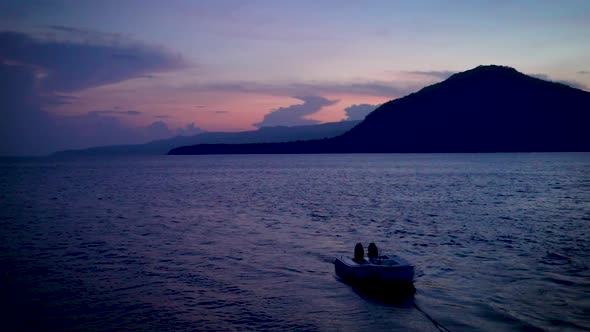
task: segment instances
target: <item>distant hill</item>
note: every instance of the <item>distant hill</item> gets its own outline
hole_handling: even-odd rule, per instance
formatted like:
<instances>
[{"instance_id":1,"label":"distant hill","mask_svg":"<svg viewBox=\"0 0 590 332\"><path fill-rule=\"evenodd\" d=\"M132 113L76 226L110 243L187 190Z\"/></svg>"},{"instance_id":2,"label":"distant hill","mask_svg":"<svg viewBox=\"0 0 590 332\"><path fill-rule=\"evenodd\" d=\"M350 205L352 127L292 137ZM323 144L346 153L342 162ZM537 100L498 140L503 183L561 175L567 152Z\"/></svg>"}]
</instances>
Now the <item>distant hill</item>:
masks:
<instances>
[{"instance_id":1,"label":"distant hill","mask_svg":"<svg viewBox=\"0 0 590 332\"><path fill-rule=\"evenodd\" d=\"M153 141L148 143L135 145L125 145L103 146L77 150L71 150L56 152L52 156L76 156L83 155L90 156L113 155L161 155L166 154L175 147L186 145L199 144L231 144L278 142L285 142L301 140L308 140L319 139L338 136L349 130L361 121L344 121L315 125L295 126L289 127L285 126L263 127L255 131L233 132L207 132L191 136L179 136L168 139Z\"/></svg>"},{"instance_id":2,"label":"distant hill","mask_svg":"<svg viewBox=\"0 0 590 332\"><path fill-rule=\"evenodd\" d=\"M387 102L368 115L364 121L343 135L328 139L280 144L208 145L185 146L171 150L169 154L230 154L253 153L393 153L416 152L501 152L590 151L590 93L562 84L543 80L523 74L509 67L491 65L479 67L453 75L445 81L426 87L413 94Z\"/></svg>"}]
</instances>

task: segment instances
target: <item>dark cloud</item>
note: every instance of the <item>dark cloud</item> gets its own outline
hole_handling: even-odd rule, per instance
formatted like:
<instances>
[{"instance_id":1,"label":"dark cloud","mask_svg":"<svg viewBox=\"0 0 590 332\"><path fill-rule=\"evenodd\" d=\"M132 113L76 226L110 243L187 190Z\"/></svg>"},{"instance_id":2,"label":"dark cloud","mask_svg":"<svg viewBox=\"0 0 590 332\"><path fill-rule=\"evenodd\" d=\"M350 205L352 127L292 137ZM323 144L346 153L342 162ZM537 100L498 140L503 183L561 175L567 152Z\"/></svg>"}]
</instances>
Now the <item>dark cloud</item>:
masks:
<instances>
[{"instance_id":1,"label":"dark cloud","mask_svg":"<svg viewBox=\"0 0 590 332\"><path fill-rule=\"evenodd\" d=\"M361 104L356 105L356 104L348 107L344 109L345 112L347 116L346 120L363 120L366 116L367 115L376 109L379 105Z\"/></svg>"},{"instance_id":2,"label":"dark cloud","mask_svg":"<svg viewBox=\"0 0 590 332\"><path fill-rule=\"evenodd\" d=\"M544 80L562 84L578 89L583 90L588 90L588 87L584 84L583 83L571 80L555 80L551 79L548 75L544 74L528 74L531 76Z\"/></svg>"},{"instance_id":3,"label":"dark cloud","mask_svg":"<svg viewBox=\"0 0 590 332\"><path fill-rule=\"evenodd\" d=\"M286 96L301 95L332 94L351 94L377 96L392 98L400 97L416 91L423 87L424 84L412 82L385 82L381 81L365 82L346 82L340 83L311 81L313 82L262 83L258 82L234 82L203 84L195 84L185 87L190 90L195 91L232 92L237 93L257 93Z\"/></svg>"},{"instance_id":4,"label":"dark cloud","mask_svg":"<svg viewBox=\"0 0 590 332\"><path fill-rule=\"evenodd\" d=\"M89 43L95 45L104 45L106 46L119 44L124 45L139 44L131 40L123 34L83 29L72 27L57 25L48 25L44 30L37 32L37 36L42 39L55 41L60 40L72 43L85 44Z\"/></svg>"},{"instance_id":5,"label":"dark cloud","mask_svg":"<svg viewBox=\"0 0 590 332\"><path fill-rule=\"evenodd\" d=\"M175 134L178 136L190 136L202 133L205 131L198 127L196 127L194 123L191 123L185 126L186 127L176 129Z\"/></svg>"},{"instance_id":6,"label":"dark cloud","mask_svg":"<svg viewBox=\"0 0 590 332\"><path fill-rule=\"evenodd\" d=\"M298 104L279 108L265 115L263 121L254 125L258 127L273 126L288 126L307 125L319 123L319 121L305 118L307 116L315 113L321 110L323 107L335 104L338 101L330 100L320 96L302 96L300 97L292 97L303 101L303 104Z\"/></svg>"},{"instance_id":7,"label":"dark cloud","mask_svg":"<svg viewBox=\"0 0 590 332\"><path fill-rule=\"evenodd\" d=\"M47 96L49 98L42 98L43 100L42 104L49 105L65 105L72 104L76 101L80 99L76 96L62 95L54 93Z\"/></svg>"},{"instance_id":8,"label":"dark cloud","mask_svg":"<svg viewBox=\"0 0 590 332\"><path fill-rule=\"evenodd\" d=\"M0 33L0 61L7 63L15 63L25 65L35 71L39 90L46 92L69 92L122 81L143 76L149 73L168 71L185 67L188 65L180 56L169 53L162 49L133 42L121 40L117 42L107 43L74 42L38 39L24 33L4 31Z\"/></svg>"},{"instance_id":9,"label":"dark cloud","mask_svg":"<svg viewBox=\"0 0 590 332\"><path fill-rule=\"evenodd\" d=\"M454 74L458 72L454 71L438 71L432 70L430 71L406 71L406 73L413 75L435 77L433 78L443 79L443 80L448 78Z\"/></svg>"},{"instance_id":10,"label":"dark cloud","mask_svg":"<svg viewBox=\"0 0 590 332\"><path fill-rule=\"evenodd\" d=\"M35 83L36 79L34 73L28 68L22 65L8 64L0 62L0 100L2 107L0 110L2 113L6 112L11 108L27 108L38 105L40 98L35 90Z\"/></svg>"},{"instance_id":11,"label":"dark cloud","mask_svg":"<svg viewBox=\"0 0 590 332\"><path fill-rule=\"evenodd\" d=\"M131 61L141 61L141 59L139 56L132 54L113 54L112 57L118 59L126 60Z\"/></svg>"},{"instance_id":12,"label":"dark cloud","mask_svg":"<svg viewBox=\"0 0 590 332\"><path fill-rule=\"evenodd\" d=\"M19 154L18 151L33 151L38 150L39 145L44 145L47 141L48 134L54 127L53 120L48 114L40 110L39 107L42 98L38 96L34 88L36 78L33 72L24 66L14 65L10 65L0 62L0 155Z\"/></svg>"},{"instance_id":13,"label":"dark cloud","mask_svg":"<svg viewBox=\"0 0 590 332\"><path fill-rule=\"evenodd\" d=\"M90 38L83 43L38 39L19 32L0 32L0 155L34 155L45 154L64 149L81 148L99 145L126 144L135 144L176 135L176 130L171 129L163 122L156 122L149 126L133 126L121 121L121 115L131 116L141 114L137 110L122 111L117 109L91 112L87 114L74 116L52 115L45 111L47 106L71 103L77 98L66 93L121 81L155 72L171 70L185 65L182 59L157 48L134 43L125 43L120 39L118 43L108 44L92 44ZM183 132L194 132L199 129L191 124ZM134 55L133 60L114 55Z\"/></svg>"},{"instance_id":14,"label":"dark cloud","mask_svg":"<svg viewBox=\"0 0 590 332\"><path fill-rule=\"evenodd\" d=\"M142 113L141 111L133 110L122 111L118 110L98 110L96 111L92 111L87 114L92 115L130 115L134 116L137 115L141 115Z\"/></svg>"},{"instance_id":15,"label":"dark cloud","mask_svg":"<svg viewBox=\"0 0 590 332\"><path fill-rule=\"evenodd\" d=\"M73 140L66 145L67 142L59 141L54 143L61 145L49 151L50 152L63 149L82 148L95 146L127 144L139 144L154 140L169 138L178 135L177 130L169 128L168 124L162 121L156 121L146 126L131 126L123 122L119 117L108 115L89 115L79 116L64 117L57 119L58 127L64 134L62 138Z\"/></svg>"},{"instance_id":16,"label":"dark cloud","mask_svg":"<svg viewBox=\"0 0 590 332\"><path fill-rule=\"evenodd\" d=\"M154 137L156 139L162 139L170 136L170 130L165 122L161 121L156 121L145 128L147 132L150 137Z\"/></svg>"},{"instance_id":17,"label":"dark cloud","mask_svg":"<svg viewBox=\"0 0 590 332\"><path fill-rule=\"evenodd\" d=\"M47 27L54 30L61 31L69 33L88 34L88 32L87 30L71 27L64 26L60 25L51 25L47 26Z\"/></svg>"},{"instance_id":18,"label":"dark cloud","mask_svg":"<svg viewBox=\"0 0 590 332\"><path fill-rule=\"evenodd\" d=\"M544 80L551 81L551 80L548 75L544 74L529 74L530 76Z\"/></svg>"},{"instance_id":19,"label":"dark cloud","mask_svg":"<svg viewBox=\"0 0 590 332\"><path fill-rule=\"evenodd\" d=\"M12 19L21 20L26 17L35 12L39 13L40 12L50 9L54 9L63 7L63 4L55 1L35 0L24 1L16 0L4 0L0 2L0 18Z\"/></svg>"},{"instance_id":20,"label":"dark cloud","mask_svg":"<svg viewBox=\"0 0 590 332\"><path fill-rule=\"evenodd\" d=\"M590 71L582 70L578 71L577 70L577 74L583 75L590 74Z\"/></svg>"},{"instance_id":21,"label":"dark cloud","mask_svg":"<svg viewBox=\"0 0 590 332\"><path fill-rule=\"evenodd\" d=\"M323 86L327 92L345 93L349 93L365 95L381 96L393 98L400 97L408 94L417 90L422 86L417 87L415 86L401 85L393 83L381 82L369 82L365 83L355 83L345 84L327 85Z\"/></svg>"},{"instance_id":22,"label":"dark cloud","mask_svg":"<svg viewBox=\"0 0 590 332\"><path fill-rule=\"evenodd\" d=\"M220 110L216 111L212 111L216 114L226 114L230 112L227 111Z\"/></svg>"},{"instance_id":23,"label":"dark cloud","mask_svg":"<svg viewBox=\"0 0 590 332\"><path fill-rule=\"evenodd\" d=\"M156 115L153 117L157 118L162 119L170 118L170 116L168 115Z\"/></svg>"},{"instance_id":24,"label":"dark cloud","mask_svg":"<svg viewBox=\"0 0 590 332\"><path fill-rule=\"evenodd\" d=\"M106 112L96 112L88 114L72 116L59 116L51 115L34 107L25 108L21 107L19 112L5 112L0 109L0 155L39 155L48 154L60 150L85 148L94 146L128 144L139 144L154 140L167 138L179 135L192 135L202 131L193 124L189 124L185 128L175 129L169 128L165 122L158 121L146 126L135 126L125 123L118 113Z\"/></svg>"}]
</instances>

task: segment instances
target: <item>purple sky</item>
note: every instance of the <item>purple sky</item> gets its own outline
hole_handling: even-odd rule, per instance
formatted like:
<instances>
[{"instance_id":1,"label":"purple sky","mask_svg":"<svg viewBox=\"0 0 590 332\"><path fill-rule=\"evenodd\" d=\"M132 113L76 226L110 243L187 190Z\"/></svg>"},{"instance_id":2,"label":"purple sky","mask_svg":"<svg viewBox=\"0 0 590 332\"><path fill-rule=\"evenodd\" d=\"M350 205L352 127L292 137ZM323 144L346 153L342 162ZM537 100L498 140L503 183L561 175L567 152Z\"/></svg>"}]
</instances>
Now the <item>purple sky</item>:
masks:
<instances>
[{"instance_id":1,"label":"purple sky","mask_svg":"<svg viewBox=\"0 0 590 332\"><path fill-rule=\"evenodd\" d=\"M252 130L262 126L310 124L348 119L361 119L377 105L444 79L453 73L484 64L508 65L528 74L569 84L587 90L590 85L590 1L407 1L146 1L0 1L0 155L46 154L57 150L103 145L137 143L178 135L189 135L201 131L227 131Z\"/></svg>"}]
</instances>

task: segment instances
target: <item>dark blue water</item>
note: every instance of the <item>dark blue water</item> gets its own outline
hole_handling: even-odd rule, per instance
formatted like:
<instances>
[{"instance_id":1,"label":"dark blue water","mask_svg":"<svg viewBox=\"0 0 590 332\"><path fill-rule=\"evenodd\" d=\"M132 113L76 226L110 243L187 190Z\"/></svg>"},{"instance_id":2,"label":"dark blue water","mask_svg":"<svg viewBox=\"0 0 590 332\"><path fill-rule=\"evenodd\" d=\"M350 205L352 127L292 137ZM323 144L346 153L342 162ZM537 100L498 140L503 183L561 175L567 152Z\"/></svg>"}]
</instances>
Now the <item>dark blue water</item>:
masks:
<instances>
[{"instance_id":1,"label":"dark blue water","mask_svg":"<svg viewBox=\"0 0 590 332\"><path fill-rule=\"evenodd\" d=\"M438 331L432 320L453 331L542 330L590 330L590 154L511 154L391 155L188 156L164 156L151 158L54 160L0 160L0 227L2 314L16 330L307 330L393 330ZM415 297L391 300L358 292L334 277L333 257L351 254L355 242L376 242L384 253L395 253L416 264Z\"/></svg>"}]
</instances>

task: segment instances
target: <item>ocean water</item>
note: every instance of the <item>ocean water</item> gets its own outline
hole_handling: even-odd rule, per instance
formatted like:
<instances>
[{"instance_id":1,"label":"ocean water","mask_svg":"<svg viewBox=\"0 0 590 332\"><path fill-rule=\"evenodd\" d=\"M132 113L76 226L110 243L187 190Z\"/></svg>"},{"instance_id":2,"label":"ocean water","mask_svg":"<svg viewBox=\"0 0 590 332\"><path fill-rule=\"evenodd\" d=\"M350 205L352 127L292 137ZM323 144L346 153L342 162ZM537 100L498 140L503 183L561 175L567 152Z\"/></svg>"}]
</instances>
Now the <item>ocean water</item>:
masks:
<instances>
[{"instance_id":1,"label":"ocean water","mask_svg":"<svg viewBox=\"0 0 590 332\"><path fill-rule=\"evenodd\" d=\"M527 154L325 155L175 156L62 160L40 159L0 160L0 282L2 323L7 330L157 330L396 331L590 330L590 154ZM403 298L390 298L363 293L340 281L334 274L333 257L352 254L355 242L376 242L382 252L402 256L416 265L415 295Z\"/></svg>"}]
</instances>

